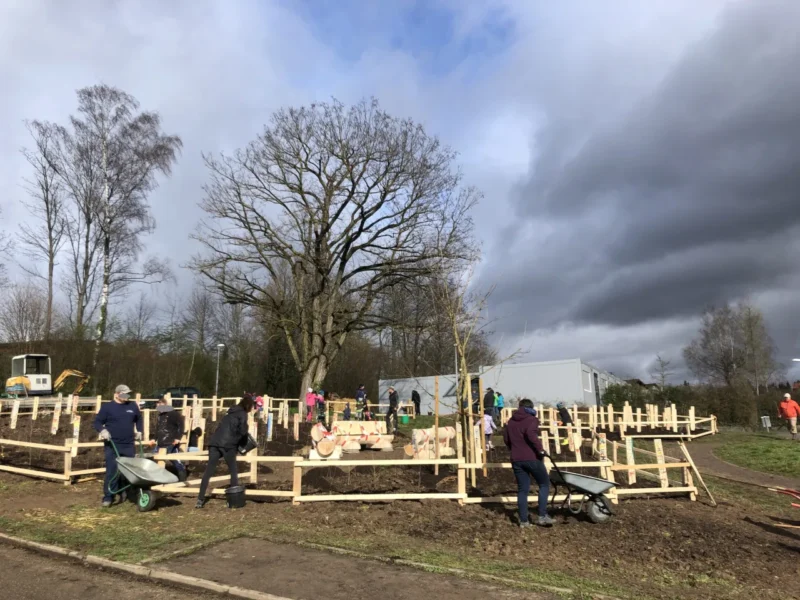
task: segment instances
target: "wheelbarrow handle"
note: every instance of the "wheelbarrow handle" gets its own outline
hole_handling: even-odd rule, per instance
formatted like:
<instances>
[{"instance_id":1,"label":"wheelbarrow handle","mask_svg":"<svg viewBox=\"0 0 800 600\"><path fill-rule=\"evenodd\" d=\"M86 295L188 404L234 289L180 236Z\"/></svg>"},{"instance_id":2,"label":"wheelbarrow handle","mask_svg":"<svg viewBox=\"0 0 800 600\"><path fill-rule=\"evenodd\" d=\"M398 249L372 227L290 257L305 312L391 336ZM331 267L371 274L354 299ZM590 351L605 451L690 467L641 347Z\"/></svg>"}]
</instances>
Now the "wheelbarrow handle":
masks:
<instances>
[{"instance_id":1,"label":"wheelbarrow handle","mask_svg":"<svg viewBox=\"0 0 800 600\"><path fill-rule=\"evenodd\" d=\"M116 445L113 440L114 439L109 438L107 441L109 442L113 449L117 458L121 458L119 453ZM141 440L139 440L139 454L141 458L144 458L143 445Z\"/></svg>"}]
</instances>

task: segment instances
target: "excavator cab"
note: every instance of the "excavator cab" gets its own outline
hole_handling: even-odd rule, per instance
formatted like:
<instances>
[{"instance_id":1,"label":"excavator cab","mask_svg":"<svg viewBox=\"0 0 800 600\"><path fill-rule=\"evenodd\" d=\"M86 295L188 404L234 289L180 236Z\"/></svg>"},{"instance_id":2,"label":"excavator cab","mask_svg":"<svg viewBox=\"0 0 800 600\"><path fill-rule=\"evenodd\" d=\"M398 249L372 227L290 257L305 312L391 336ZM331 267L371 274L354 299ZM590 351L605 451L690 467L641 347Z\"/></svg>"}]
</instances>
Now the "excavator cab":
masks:
<instances>
[{"instance_id":1,"label":"excavator cab","mask_svg":"<svg viewBox=\"0 0 800 600\"><path fill-rule=\"evenodd\" d=\"M11 376L6 382L6 393L13 396L46 396L52 394L51 363L50 356L43 354L27 354L12 357Z\"/></svg>"}]
</instances>

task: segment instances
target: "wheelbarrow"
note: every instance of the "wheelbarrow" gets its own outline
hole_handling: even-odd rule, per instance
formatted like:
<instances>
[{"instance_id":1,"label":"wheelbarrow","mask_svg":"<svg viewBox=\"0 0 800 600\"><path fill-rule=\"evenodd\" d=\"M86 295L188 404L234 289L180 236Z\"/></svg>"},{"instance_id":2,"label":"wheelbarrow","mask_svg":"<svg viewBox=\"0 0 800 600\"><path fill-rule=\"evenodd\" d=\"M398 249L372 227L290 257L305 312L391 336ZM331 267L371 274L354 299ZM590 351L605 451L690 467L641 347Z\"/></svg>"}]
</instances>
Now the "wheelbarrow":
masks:
<instances>
[{"instance_id":1,"label":"wheelbarrow","mask_svg":"<svg viewBox=\"0 0 800 600\"><path fill-rule=\"evenodd\" d=\"M146 512L151 510L155 507L159 494L151 489L153 486L178 483L178 477L148 458L144 458L141 441L139 445L140 457L121 457L113 441L109 440L117 458L117 474L109 486L111 494L119 494L131 489L136 495L136 504L138 512ZM120 476L129 483L118 489L112 489L114 482L119 480Z\"/></svg>"},{"instance_id":2,"label":"wheelbarrow","mask_svg":"<svg viewBox=\"0 0 800 600\"><path fill-rule=\"evenodd\" d=\"M614 514L611 508L611 504L605 494L609 489L615 486L614 482L590 476L575 473L562 471L548 454L555 471L550 473L550 480L553 486L553 503L557 494L559 485L566 489L566 497L560 507L565 508L574 515L578 515L585 509L588 516L592 523L599 524L607 522ZM580 495L580 500L576 506L572 495Z\"/></svg>"}]
</instances>

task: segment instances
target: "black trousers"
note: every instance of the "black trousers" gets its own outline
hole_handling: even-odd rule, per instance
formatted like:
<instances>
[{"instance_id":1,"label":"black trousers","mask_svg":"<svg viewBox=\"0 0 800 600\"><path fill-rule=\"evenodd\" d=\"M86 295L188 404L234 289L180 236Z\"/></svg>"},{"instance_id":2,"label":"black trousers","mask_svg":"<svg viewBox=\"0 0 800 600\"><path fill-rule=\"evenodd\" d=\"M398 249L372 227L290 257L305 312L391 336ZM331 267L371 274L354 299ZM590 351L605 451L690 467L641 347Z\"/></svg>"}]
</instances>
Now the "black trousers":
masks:
<instances>
[{"instance_id":1,"label":"black trousers","mask_svg":"<svg viewBox=\"0 0 800 600\"><path fill-rule=\"evenodd\" d=\"M224 459L228 467L230 474L230 486L238 486L238 473L236 461L237 452L237 448L229 448L229 449L212 446L209 449L209 460L201 482L198 498L204 500L210 479L214 473L220 458Z\"/></svg>"},{"instance_id":2,"label":"black trousers","mask_svg":"<svg viewBox=\"0 0 800 600\"><path fill-rule=\"evenodd\" d=\"M397 408L390 407L386 415L387 430L387 434L391 434L397 430L398 418Z\"/></svg>"}]
</instances>

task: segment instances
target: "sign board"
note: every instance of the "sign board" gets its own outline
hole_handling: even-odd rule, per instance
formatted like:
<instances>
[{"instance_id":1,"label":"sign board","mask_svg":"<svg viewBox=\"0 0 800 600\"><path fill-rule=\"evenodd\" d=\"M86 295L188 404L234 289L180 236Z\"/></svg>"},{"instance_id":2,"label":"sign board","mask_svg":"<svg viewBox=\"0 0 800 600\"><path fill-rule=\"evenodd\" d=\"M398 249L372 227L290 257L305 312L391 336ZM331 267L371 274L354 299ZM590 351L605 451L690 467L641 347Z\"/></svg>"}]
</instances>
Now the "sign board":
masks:
<instances>
[{"instance_id":1,"label":"sign board","mask_svg":"<svg viewBox=\"0 0 800 600\"><path fill-rule=\"evenodd\" d=\"M771 420L770 416L766 415L762 416L761 417L761 422L763 427L767 429L768 432L772 426L771 424Z\"/></svg>"},{"instance_id":2,"label":"sign board","mask_svg":"<svg viewBox=\"0 0 800 600\"><path fill-rule=\"evenodd\" d=\"M76 458L78 451L78 447L80 431L81 417L77 415L75 415L72 421L73 426L72 441L71 456Z\"/></svg>"}]
</instances>

